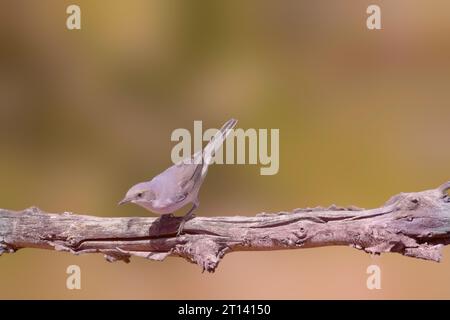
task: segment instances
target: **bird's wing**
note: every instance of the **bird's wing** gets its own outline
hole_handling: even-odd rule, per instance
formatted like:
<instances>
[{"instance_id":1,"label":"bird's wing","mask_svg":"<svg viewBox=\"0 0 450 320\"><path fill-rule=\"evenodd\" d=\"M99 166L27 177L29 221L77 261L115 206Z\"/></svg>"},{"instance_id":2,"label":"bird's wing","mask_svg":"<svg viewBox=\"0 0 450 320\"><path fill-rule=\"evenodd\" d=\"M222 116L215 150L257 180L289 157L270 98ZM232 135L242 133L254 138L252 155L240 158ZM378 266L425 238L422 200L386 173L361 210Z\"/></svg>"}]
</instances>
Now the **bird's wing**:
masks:
<instances>
[{"instance_id":1,"label":"bird's wing","mask_svg":"<svg viewBox=\"0 0 450 320\"><path fill-rule=\"evenodd\" d=\"M202 165L186 164L180 166L175 166L172 173L176 178L176 185L174 185L172 190L168 196L167 201L172 204L177 203L183 202L189 195L193 191L195 187L201 172Z\"/></svg>"},{"instance_id":2,"label":"bird's wing","mask_svg":"<svg viewBox=\"0 0 450 320\"><path fill-rule=\"evenodd\" d=\"M177 203L181 202L185 200L188 194L189 193L178 193L168 199L167 199L169 203Z\"/></svg>"},{"instance_id":3,"label":"bird's wing","mask_svg":"<svg viewBox=\"0 0 450 320\"><path fill-rule=\"evenodd\" d=\"M205 177L207 168L212 156L223 142L231 131L230 130L236 125L237 121L233 119L231 119L224 124L224 125L203 150L197 152L189 158L183 160L169 168L163 173L160 175L166 175L171 177L171 185L166 187L170 190L168 198L174 203L183 201L188 195L199 187ZM167 184L167 180L163 183Z\"/></svg>"},{"instance_id":4,"label":"bird's wing","mask_svg":"<svg viewBox=\"0 0 450 320\"><path fill-rule=\"evenodd\" d=\"M192 163L179 163L169 168L170 172L170 176L172 177L175 184L171 187L176 190L175 194L180 194L189 193L196 185L200 178L203 165L203 163L198 164Z\"/></svg>"}]
</instances>

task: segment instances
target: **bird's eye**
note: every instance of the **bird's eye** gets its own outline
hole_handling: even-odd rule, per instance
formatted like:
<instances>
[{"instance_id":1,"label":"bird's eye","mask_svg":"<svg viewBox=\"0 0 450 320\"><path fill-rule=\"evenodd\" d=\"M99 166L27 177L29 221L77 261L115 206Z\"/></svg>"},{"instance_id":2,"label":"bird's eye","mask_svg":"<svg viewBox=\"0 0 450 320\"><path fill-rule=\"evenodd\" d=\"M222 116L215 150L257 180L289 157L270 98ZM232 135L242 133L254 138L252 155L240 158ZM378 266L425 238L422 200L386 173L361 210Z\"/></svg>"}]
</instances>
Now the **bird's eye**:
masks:
<instances>
[{"instance_id":1,"label":"bird's eye","mask_svg":"<svg viewBox=\"0 0 450 320\"><path fill-rule=\"evenodd\" d=\"M143 194L144 193L138 193L137 196L139 198L141 198Z\"/></svg>"}]
</instances>

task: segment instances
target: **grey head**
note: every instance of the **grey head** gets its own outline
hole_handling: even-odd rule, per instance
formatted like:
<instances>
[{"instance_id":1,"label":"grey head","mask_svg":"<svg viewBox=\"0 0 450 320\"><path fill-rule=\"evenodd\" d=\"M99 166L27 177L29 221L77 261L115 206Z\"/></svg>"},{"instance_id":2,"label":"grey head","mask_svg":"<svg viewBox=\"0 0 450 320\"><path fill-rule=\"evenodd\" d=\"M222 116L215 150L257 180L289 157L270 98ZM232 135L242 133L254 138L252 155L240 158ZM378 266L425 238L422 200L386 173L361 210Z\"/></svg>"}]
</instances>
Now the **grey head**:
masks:
<instances>
[{"instance_id":1,"label":"grey head","mask_svg":"<svg viewBox=\"0 0 450 320\"><path fill-rule=\"evenodd\" d=\"M130 188L127 192L125 196L118 204L121 205L127 203L133 203L141 206L150 210L152 202L155 198L155 192L153 186L153 181L148 181L146 182L142 182L135 185Z\"/></svg>"}]
</instances>

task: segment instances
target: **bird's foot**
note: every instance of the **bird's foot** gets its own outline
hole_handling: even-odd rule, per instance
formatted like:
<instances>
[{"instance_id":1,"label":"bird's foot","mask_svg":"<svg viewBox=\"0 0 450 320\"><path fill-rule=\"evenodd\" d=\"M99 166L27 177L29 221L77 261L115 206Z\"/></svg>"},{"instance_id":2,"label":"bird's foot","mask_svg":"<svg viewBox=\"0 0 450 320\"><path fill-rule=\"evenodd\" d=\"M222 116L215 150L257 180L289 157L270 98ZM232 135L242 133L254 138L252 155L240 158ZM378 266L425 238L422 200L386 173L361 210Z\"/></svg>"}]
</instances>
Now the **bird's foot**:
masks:
<instances>
[{"instance_id":1,"label":"bird's foot","mask_svg":"<svg viewBox=\"0 0 450 320\"><path fill-rule=\"evenodd\" d=\"M178 228L177 234L176 235L177 237L180 236L183 230L185 222L185 220L183 219L180 224Z\"/></svg>"},{"instance_id":2,"label":"bird's foot","mask_svg":"<svg viewBox=\"0 0 450 320\"><path fill-rule=\"evenodd\" d=\"M178 228L177 235L176 235L177 237L180 236L183 230L184 226L187 221L192 219L196 217L195 213L191 212L189 213L183 217L181 222Z\"/></svg>"}]
</instances>

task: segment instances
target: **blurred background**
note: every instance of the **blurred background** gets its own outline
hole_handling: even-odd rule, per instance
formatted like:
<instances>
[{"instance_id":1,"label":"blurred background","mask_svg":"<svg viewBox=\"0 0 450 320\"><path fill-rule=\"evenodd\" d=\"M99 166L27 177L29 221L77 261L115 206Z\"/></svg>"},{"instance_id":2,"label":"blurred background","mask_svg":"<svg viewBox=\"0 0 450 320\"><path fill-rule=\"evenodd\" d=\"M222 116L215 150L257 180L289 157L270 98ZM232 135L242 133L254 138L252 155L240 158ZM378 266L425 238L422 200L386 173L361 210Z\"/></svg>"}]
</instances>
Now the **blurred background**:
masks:
<instances>
[{"instance_id":1,"label":"blurred background","mask_svg":"<svg viewBox=\"0 0 450 320\"><path fill-rule=\"evenodd\" d=\"M434 188L449 179L450 95L450 2L443 0L427 2L417 0L265 1L155 1L143 0L101 1L97 0L53 1L2 0L0 7L0 208L20 210L33 205L50 212L70 211L101 216L144 216L149 213L135 206L117 207L117 203L132 184L150 178L170 165L171 133L176 128L192 129L194 120L203 120L204 128L217 128L230 117L238 118L240 128L280 128L280 170L276 176L260 176L259 165L219 165L211 167L200 195L201 205L197 215L245 215L311 206L332 204L377 207L396 193ZM363 298L450 298L450 248L444 248L444 261L439 264L388 254L375 258L349 247L329 247L291 251L231 253L225 257L215 274L202 274L200 268L179 258L169 258L162 263L133 258L130 264L106 262L101 255L72 256L66 253L26 249L0 257L0 298L77 298L193 299L226 298L238 299ZM373 3L381 6L383 31L369 31L366 27L366 8ZM82 290L66 290L66 268L73 263L82 267ZM382 267L382 290L366 289L366 268L372 264ZM72 3L81 6L81 30L66 30L66 7Z\"/></svg>"}]
</instances>

